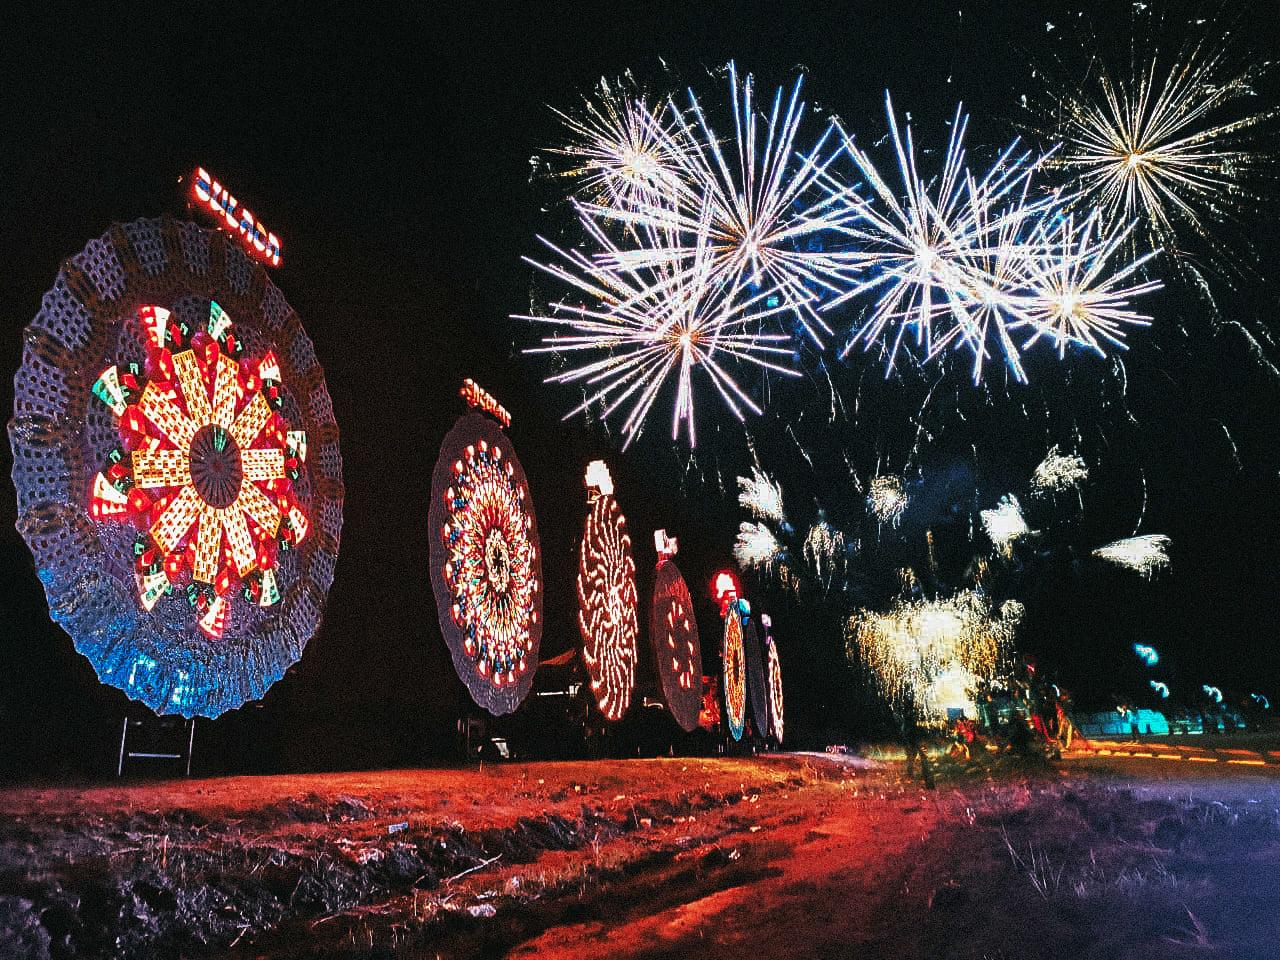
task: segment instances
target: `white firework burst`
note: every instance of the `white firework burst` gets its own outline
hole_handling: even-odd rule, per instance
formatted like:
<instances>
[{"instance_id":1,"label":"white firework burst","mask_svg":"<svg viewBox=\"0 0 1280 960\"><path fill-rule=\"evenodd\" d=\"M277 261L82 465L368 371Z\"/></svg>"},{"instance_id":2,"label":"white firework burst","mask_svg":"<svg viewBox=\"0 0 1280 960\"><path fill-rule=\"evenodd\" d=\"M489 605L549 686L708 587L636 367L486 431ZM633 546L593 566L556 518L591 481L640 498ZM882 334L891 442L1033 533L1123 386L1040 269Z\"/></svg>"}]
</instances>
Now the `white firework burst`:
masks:
<instances>
[{"instance_id":1,"label":"white firework burst","mask_svg":"<svg viewBox=\"0 0 1280 960\"><path fill-rule=\"evenodd\" d=\"M553 108L569 135L563 144L547 152L567 159L569 165L562 175L574 180L580 198L622 209L653 202L681 188L678 171L684 164L679 155L685 147L681 133L662 117L662 109L652 107L628 78L611 83L603 77L591 96L584 96L581 112L568 113Z\"/></svg>"},{"instance_id":2,"label":"white firework burst","mask_svg":"<svg viewBox=\"0 0 1280 960\"><path fill-rule=\"evenodd\" d=\"M897 526L909 503L908 495L902 479L892 473L875 476L870 482L867 498L867 504L869 509L879 522Z\"/></svg>"},{"instance_id":3,"label":"white firework burst","mask_svg":"<svg viewBox=\"0 0 1280 960\"><path fill-rule=\"evenodd\" d=\"M628 205L588 204L587 211L601 220L621 223L633 230L664 231L687 237L699 230L707 214L713 281L729 287L771 287L817 346L830 329L813 306L822 295L839 295L847 284L847 269L857 254L825 249L834 229L853 220L858 212L844 201L846 188L836 188L830 168L841 152L835 124L829 124L813 146L802 150L796 143L807 106L800 98L802 78L797 80L788 97L778 87L766 118L757 108L752 76L739 77L734 63L728 65L734 133L724 150L725 140L714 130L701 101L689 90L687 110L668 102L668 125L656 119L651 125L655 138L674 162L677 175L665 194ZM643 245L602 255L612 266L647 267L661 265L676 274L689 268L696 255L691 245Z\"/></svg>"},{"instance_id":4,"label":"white firework burst","mask_svg":"<svg viewBox=\"0 0 1280 960\"><path fill-rule=\"evenodd\" d=\"M1049 451L1033 473L1031 481L1032 488L1039 492L1062 492L1079 487L1088 477L1088 467L1084 460L1076 454L1063 454L1056 445Z\"/></svg>"},{"instance_id":5,"label":"white firework burst","mask_svg":"<svg viewBox=\"0 0 1280 960\"><path fill-rule=\"evenodd\" d=\"M1138 274L1144 264L1157 254L1154 250L1109 273L1110 264L1132 230L1132 224L1107 231L1096 211L1078 225L1071 213L1042 222L1036 232L1044 249L1057 251L1052 255L1028 259L1026 314L1035 331L1023 346L1025 350L1043 336L1051 340L1061 358L1069 344L1077 344L1104 355L1104 342L1124 350L1127 327L1150 325L1151 317L1133 308L1134 299L1161 288L1159 279L1143 280Z\"/></svg>"},{"instance_id":6,"label":"white firework burst","mask_svg":"<svg viewBox=\"0 0 1280 960\"><path fill-rule=\"evenodd\" d=\"M820 519L809 528L803 543L803 551L806 561L813 569L818 579L828 583L835 572L845 550L845 539L843 534L824 519Z\"/></svg>"},{"instance_id":7,"label":"white firework burst","mask_svg":"<svg viewBox=\"0 0 1280 960\"><path fill-rule=\"evenodd\" d=\"M581 222L606 256L593 257L541 240L560 261L543 264L527 258L527 263L572 287L577 299L552 302L549 315L513 315L517 318L555 326L563 329L525 352L568 354L584 352L603 355L546 378L547 382L585 384L584 400L565 415L565 420L600 403L606 419L625 405L628 409L622 424L626 447L635 439L668 379L676 382L671 438L678 439L683 426L691 446L696 445L694 375L699 369L707 376L730 411L741 421L746 410L759 414L761 408L739 384L727 366L740 362L794 377L799 374L784 363L792 358L787 335L761 333L761 320L786 308L782 304L768 305L773 289L749 290L741 284L726 287L717 275L705 220L692 242L692 262L677 268L667 261L643 269L616 264L617 245L586 216ZM648 241L655 246L684 242L663 231L651 231Z\"/></svg>"},{"instance_id":8,"label":"white firework burst","mask_svg":"<svg viewBox=\"0 0 1280 960\"><path fill-rule=\"evenodd\" d=\"M1039 164L1030 151L1017 152L1018 141L1011 143L981 178L974 177L965 166L964 138L969 118L957 107L940 175L930 182L919 173L911 128L900 130L890 96L886 93L886 112L903 192L900 196L888 184L868 154L846 136L846 151L871 190L868 198L845 190L832 192L857 215L836 229L853 241L859 252L849 260L866 275L823 306L826 311L871 291L879 294L874 306L843 349L842 357L860 343L866 350L880 344L888 355L888 374L907 336L928 358L957 338L974 350L978 378L986 351L987 331L994 324L1002 354L1015 360L1011 367L1021 376L1014 346L1004 330L1006 274L1020 272L1024 244L1020 239L1024 226L1048 208L1049 198L1027 201L1029 181ZM935 344L934 322L947 317L956 325Z\"/></svg>"},{"instance_id":9,"label":"white firework burst","mask_svg":"<svg viewBox=\"0 0 1280 960\"><path fill-rule=\"evenodd\" d=\"M1015 542L1031 533L1023 515L1020 503L1015 495L1010 493L1003 496L995 508L980 511L981 522L989 538L996 547L1007 555L1011 555Z\"/></svg>"},{"instance_id":10,"label":"white firework burst","mask_svg":"<svg viewBox=\"0 0 1280 960\"><path fill-rule=\"evenodd\" d=\"M738 476L737 480L739 491L738 497L739 505L753 515L780 524L785 520L782 492L780 486L767 474L758 467L753 467L751 477Z\"/></svg>"},{"instance_id":11,"label":"white firework burst","mask_svg":"<svg viewBox=\"0 0 1280 960\"><path fill-rule=\"evenodd\" d=\"M1094 550L1093 555L1106 561L1133 571L1149 579L1158 571L1168 568L1171 563L1168 553L1170 537L1160 534L1151 534L1132 537L1116 541Z\"/></svg>"},{"instance_id":12,"label":"white firework burst","mask_svg":"<svg viewBox=\"0 0 1280 960\"><path fill-rule=\"evenodd\" d=\"M891 374L904 341L930 361L952 347L970 351L974 384L981 382L986 360L999 356L1016 381L1028 380L1021 354L1042 336L1050 336L1063 358L1068 344L1077 343L1101 352L1103 341L1122 346L1125 326L1150 322L1132 307L1133 299L1157 289L1160 283L1137 278L1152 252L1108 273L1116 253L1129 234L1129 227L1105 228L1095 215L1077 226L1073 217L1062 212L1073 198L1042 192L1033 198L1034 178L1053 154L1038 156L1012 142L980 178L966 168L963 141L968 119L958 107L939 177L928 181L919 173L911 130L901 131L887 95L886 108L903 194L894 193L867 154L846 139L846 149L871 189L867 199L846 191L838 194L858 215L854 223L837 229L862 251L849 262L865 271L861 279L822 307L825 311L870 292L877 297L843 350L880 348L887 357L886 376Z\"/></svg>"},{"instance_id":13,"label":"white firework burst","mask_svg":"<svg viewBox=\"0 0 1280 960\"><path fill-rule=\"evenodd\" d=\"M769 527L762 523L744 521L740 525L736 541L733 548L733 554L738 565L743 569L754 568L769 569L779 560L782 552L781 545Z\"/></svg>"}]
</instances>

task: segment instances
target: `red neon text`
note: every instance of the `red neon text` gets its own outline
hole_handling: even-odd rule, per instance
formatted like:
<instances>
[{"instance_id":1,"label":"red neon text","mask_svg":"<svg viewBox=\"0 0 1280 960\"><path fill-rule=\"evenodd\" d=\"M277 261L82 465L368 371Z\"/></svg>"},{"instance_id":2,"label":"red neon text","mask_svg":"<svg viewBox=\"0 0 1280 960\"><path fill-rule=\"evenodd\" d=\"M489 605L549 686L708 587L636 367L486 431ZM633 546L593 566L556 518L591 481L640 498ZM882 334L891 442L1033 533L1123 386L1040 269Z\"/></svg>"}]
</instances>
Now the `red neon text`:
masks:
<instances>
[{"instance_id":1,"label":"red neon text","mask_svg":"<svg viewBox=\"0 0 1280 960\"><path fill-rule=\"evenodd\" d=\"M492 415L504 426L509 427L511 420L509 412L490 394L468 377L459 392L464 399L469 405Z\"/></svg>"},{"instance_id":2,"label":"red neon text","mask_svg":"<svg viewBox=\"0 0 1280 960\"><path fill-rule=\"evenodd\" d=\"M270 232L217 181L202 166L195 170L192 185L193 195L200 204L205 207L231 230L240 236L246 249L261 260L274 266L279 266L281 259L281 245L278 237Z\"/></svg>"}]
</instances>

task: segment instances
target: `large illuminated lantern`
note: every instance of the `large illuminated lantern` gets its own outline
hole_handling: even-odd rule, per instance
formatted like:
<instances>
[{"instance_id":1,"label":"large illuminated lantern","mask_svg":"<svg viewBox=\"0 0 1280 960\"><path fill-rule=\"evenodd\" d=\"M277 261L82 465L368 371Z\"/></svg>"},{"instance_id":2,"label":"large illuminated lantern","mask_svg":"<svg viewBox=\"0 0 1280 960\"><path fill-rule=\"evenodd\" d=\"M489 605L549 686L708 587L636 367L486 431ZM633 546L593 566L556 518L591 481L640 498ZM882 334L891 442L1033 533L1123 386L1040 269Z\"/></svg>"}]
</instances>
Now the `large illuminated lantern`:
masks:
<instances>
[{"instance_id":1,"label":"large illuminated lantern","mask_svg":"<svg viewBox=\"0 0 1280 960\"><path fill-rule=\"evenodd\" d=\"M702 668L699 635L690 591L674 560L678 547L676 539L667 537L665 529L654 532L658 559L650 618L650 636L655 656L655 664L665 702L677 724L688 733L698 727L702 696L701 682Z\"/></svg>"},{"instance_id":2,"label":"large illuminated lantern","mask_svg":"<svg viewBox=\"0 0 1280 960\"><path fill-rule=\"evenodd\" d=\"M280 292L236 242L220 232L165 219L117 225L65 263L26 334L10 432L18 503L18 528L33 553L53 616L104 680L160 713L213 717L260 696L297 660L318 626L337 559L342 520L343 489L338 434L322 369L301 323Z\"/></svg>"},{"instance_id":3,"label":"large illuminated lantern","mask_svg":"<svg viewBox=\"0 0 1280 960\"><path fill-rule=\"evenodd\" d=\"M730 571L720 571L713 580L713 593L720 605L724 626L722 649L722 659L724 682L725 715L730 733L734 740L741 740L745 731L747 691L747 669L744 644L749 615L749 605L739 596L740 590L736 579Z\"/></svg>"},{"instance_id":4,"label":"large illuminated lantern","mask_svg":"<svg viewBox=\"0 0 1280 960\"><path fill-rule=\"evenodd\" d=\"M759 619L765 634L764 640L767 671L768 701L768 735L781 747L784 731L784 707L780 660L775 642L771 633L771 621L769 617L762 614Z\"/></svg>"},{"instance_id":5,"label":"large illuminated lantern","mask_svg":"<svg viewBox=\"0 0 1280 960\"><path fill-rule=\"evenodd\" d=\"M630 704L635 681L638 625L635 567L626 521L614 496L612 480L604 461L593 461L587 468L585 481L588 489L589 509L580 550L577 586L579 601L579 623L583 646L583 656L598 707L607 720L618 720L625 714Z\"/></svg>"},{"instance_id":6,"label":"large illuminated lantern","mask_svg":"<svg viewBox=\"0 0 1280 960\"><path fill-rule=\"evenodd\" d=\"M768 694L765 656L757 624L758 617L748 617L744 624L743 641L748 699L752 724L756 733L761 737L767 736L769 731Z\"/></svg>"},{"instance_id":7,"label":"large illuminated lantern","mask_svg":"<svg viewBox=\"0 0 1280 960\"><path fill-rule=\"evenodd\" d=\"M542 624L541 559L535 513L527 479L508 438L499 426L511 423L508 411L472 381L466 380L460 394L476 410L462 417L445 437L434 469L429 517L431 578L441 630L458 674L477 704L496 716L513 712L529 692L537 667Z\"/></svg>"}]
</instances>

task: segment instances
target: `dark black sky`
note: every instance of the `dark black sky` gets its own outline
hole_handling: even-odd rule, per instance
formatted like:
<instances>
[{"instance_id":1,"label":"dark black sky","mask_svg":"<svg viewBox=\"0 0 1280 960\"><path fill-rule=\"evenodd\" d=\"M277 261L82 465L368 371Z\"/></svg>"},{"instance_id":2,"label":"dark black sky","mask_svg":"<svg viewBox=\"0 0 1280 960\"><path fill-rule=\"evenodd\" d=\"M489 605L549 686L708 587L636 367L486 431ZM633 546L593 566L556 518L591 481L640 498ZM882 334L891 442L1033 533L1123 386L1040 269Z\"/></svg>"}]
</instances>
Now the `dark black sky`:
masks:
<instances>
[{"instance_id":1,"label":"dark black sky","mask_svg":"<svg viewBox=\"0 0 1280 960\"><path fill-rule=\"evenodd\" d=\"M306 324L325 368L343 438L347 496L341 557L325 624L298 668L266 698L271 725L233 718L222 725L224 740L274 738L271 756L292 764L325 763L366 750L370 763L432 755L463 701L439 638L426 573L425 508L437 444L459 411L452 393L468 374L492 388L514 413L512 434L534 488L547 560L549 655L571 643L573 543L581 524L580 465L593 455L610 454L646 572L652 561L649 531L660 524L680 535L695 591L727 557L737 515L716 486L741 459L741 443L709 426L711 456L683 474L669 445L647 438L624 456L602 430L556 421L571 397L539 384L539 364L516 353L531 338L504 318L528 307L530 275L518 259L549 226L546 184L530 184L530 156L558 136L548 105L569 106L602 75L629 69L658 88L676 79L718 91L705 70L732 58L770 87L806 68L808 95L874 139L882 130L885 87L921 128L940 139L958 98L975 114L970 138L979 145L1007 140L1023 94L1040 91L1031 70L1055 65L1068 79L1091 43L1122 51L1133 29L1129 4L885 3L629 4L185 5L179 14L132 7L111 15L44 3L6 27L0 100L0 408L9 409L22 332L63 259L117 220L184 211L180 176L203 163L282 236L285 262L275 279ZM1237 337L1163 332L1131 352L1129 398L1138 423L1092 501L1099 537L1124 537L1134 522L1137 477L1147 478L1147 530L1174 535L1175 576L1156 586L1091 573L1046 585L1034 645L1069 678L1102 685L1098 664L1116 662L1129 625L1166 643L1188 673L1232 683L1274 682L1277 505L1276 392ZM4 445L0 502L0 713L12 762L23 770L75 769L122 708L49 621L26 548L14 531L8 448ZM1224 311L1267 326L1277 303L1274 285L1253 279L1223 297ZM842 715L825 669L794 672L789 691L826 719ZM795 619L783 656L830 666L835 642ZM986 439L1007 430L1019 467L1035 466L1045 439L1019 422L983 421ZM1262 27L1269 15L1237 17L1239 37L1268 58L1280 50ZM1261 218L1245 232L1271 265L1276 251L1274 218ZM1191 37L1200 4L1165 13L1160 30ZM1162 320L1203 310L1184 290L1161 298Z\"/></svg>"}]
</instances>

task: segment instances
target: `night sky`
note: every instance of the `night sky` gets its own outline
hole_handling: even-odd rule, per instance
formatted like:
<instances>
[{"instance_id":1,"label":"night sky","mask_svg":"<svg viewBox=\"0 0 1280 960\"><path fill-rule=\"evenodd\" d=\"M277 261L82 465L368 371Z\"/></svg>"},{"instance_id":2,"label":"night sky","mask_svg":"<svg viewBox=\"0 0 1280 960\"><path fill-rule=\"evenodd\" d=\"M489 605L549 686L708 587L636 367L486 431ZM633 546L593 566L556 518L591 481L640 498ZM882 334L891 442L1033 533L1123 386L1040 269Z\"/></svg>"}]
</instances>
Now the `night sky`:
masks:
<instances>
[{"instance_id":1,"label":"night sky","mask_svg":"<svg viewBox=\"0 0 1280 960\"><path fill-rule=\"evenodd\" d=\"M805 70L807 96L873 143L884 134L883 90L911 115L920 142L942 143L958 99L973 113L969 138L977 154L1006 143L1024 119L1019 96L1045 97L1044 73L1074 81L1092 49L1122 55L1134 33L1194 40L1204 5L1162 6L1159 19L1120 3L704 4L409 5L319 14L314 8L191 6L180 19L134 12L112 16L44 5L5 39L0 170L0 408L9 412L22 335L63 260L116 221L185 212L185 175L203 164L282 237L285 263L273 276L317 345L341 430L347 495L340 560L324 623L299 665L256 706L205 727L206 751L230 769L416 762L444 755L467 699L440 640L427 573L426 503L437 446L461 410L455 390L471 375L513 411L510 434L530 478L543 542L548 603L544 658L575 643L573 577L583 513L582 464L608 457L636 544L642 598L651 590L652 528L663 525L681 539L684 572L701 605L704 650L719 647L706 583L728 560L738 517L732 478L750 461L742 428L706 405L693 460L655 427L623 455L616 432L582 420L559 423L575 392L542 384L546 361L519 354L538 334L505 318L529 307L534 236L564 229L563 187L532 176L531 156L559 138L549 105L571 109L599 78L629 69L655 91L690 85L718 98L725 86L707 71L733 58L767 90ZM1173 571L1152 583L1081 560L1083 546L1029 588L1025 646L1084 699L1109 696L1131 665L1133 639L1157 643L1177 677L1245 689L1277 688L1275 539L1280 527L1279 385L1234 327L1213 324L1210 311L1186 286L1175 283L1145 304L1156 324L1131 336L1124 404L1106 361L1033 362L1033 388L1003 387L991 402L967 396L963 370L940 390L964 416L935 418L918 461L927 495L913 524L945 527L954 484L992 503L1036 465L1049 445L1079 435L1096 468L1071 540L1092 546L1130 534L1146 502L1140 531L1172 535ZM96 772L108 764L125 697L103 687L51 621L26 547L15 531L8 444L0 451L0 768L23 775ZM793 727L814 743L857 736L864 697L829 623L767 591L756 594L776 611ZM856 354L843 366L827 353L837 384L865 384L854 421L837 437L865 481L879 461L900 467L914 441L921 375L885 383L878 367ZM850 500L843 475L802 470L785 426L821 440L825 401L808 381L768 387L769 415L749 424L758 454L800 504ZM1280 302L1270 273L1280 247L1272 184L1233 235L1262 265L1258 273L1214 283L1222 318L1265 332ZM1249 12L1228 16L1245 55L1274 60L1280 49ZM1259 106L1280 104L1274 75L1259 91Z\"/></svg>"}]
</instances>

